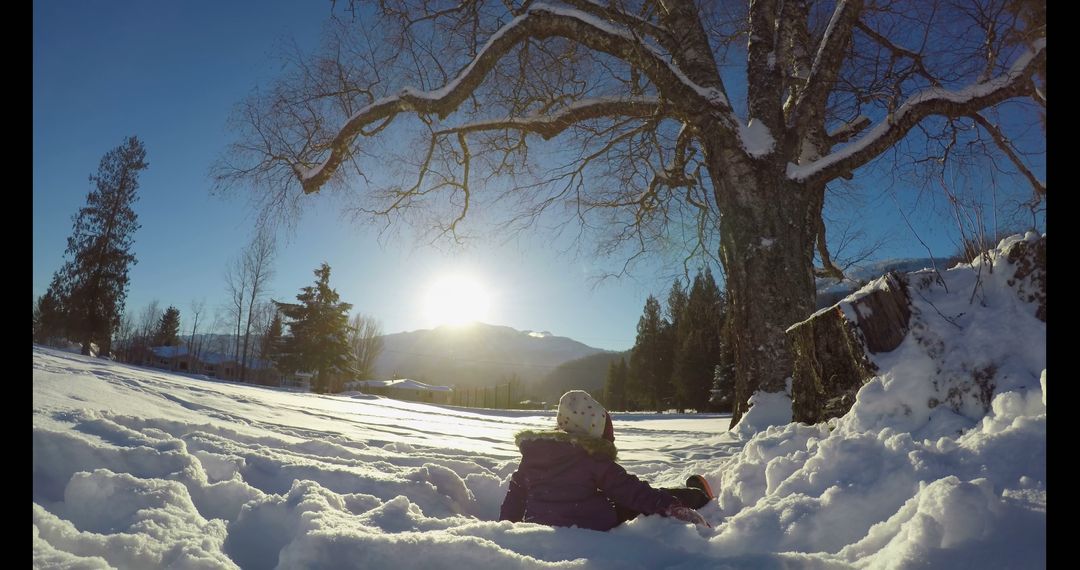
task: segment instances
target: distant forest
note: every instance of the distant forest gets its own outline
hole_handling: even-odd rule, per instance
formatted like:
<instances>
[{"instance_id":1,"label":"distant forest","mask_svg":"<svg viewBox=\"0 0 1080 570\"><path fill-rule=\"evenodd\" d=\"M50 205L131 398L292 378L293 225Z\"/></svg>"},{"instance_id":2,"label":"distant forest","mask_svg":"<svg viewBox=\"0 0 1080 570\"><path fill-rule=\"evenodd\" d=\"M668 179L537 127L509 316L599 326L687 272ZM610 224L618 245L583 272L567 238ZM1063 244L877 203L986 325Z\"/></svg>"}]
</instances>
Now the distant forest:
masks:
<instances>
[{"instance_id":1,"label":"distant forest","mask_svg":"<svg viewBox=\"0 0 1080 570\"><path fill-rule=\"evenodd\" d=\"M629 360L631 351L627 350L622 352L612 352L600 353L580 358L561 364L543 378L540 382L533 386L531 392L535 393L537 397L550 402L557 401L560 396L568 390L577 389L584 390L599 398L603 396L603 390L609 367L613 363L617 363L622 359Z\"/></svg>"}]
</instances>

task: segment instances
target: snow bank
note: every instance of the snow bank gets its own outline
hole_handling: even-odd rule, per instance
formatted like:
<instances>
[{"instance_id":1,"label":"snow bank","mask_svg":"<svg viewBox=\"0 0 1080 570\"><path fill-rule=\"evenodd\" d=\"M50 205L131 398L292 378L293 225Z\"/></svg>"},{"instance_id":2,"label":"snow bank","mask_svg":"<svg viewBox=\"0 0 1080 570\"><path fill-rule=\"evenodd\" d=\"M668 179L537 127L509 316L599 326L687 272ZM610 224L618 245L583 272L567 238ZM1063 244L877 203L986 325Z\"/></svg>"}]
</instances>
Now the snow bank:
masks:
<instances>
[{"instance_id":1,"label":"snow bank","mask_svg":"<svg viewBox=\"0 0 1080 570\"><path fill-rule=\"evenodd\" d=\"M512 442L516 430L551 427L552 412L490 412L395 401L314 395L195 379L34 347L33 554L35 567L318 568L805 568L1044 567L1046 563L1046 414L1045 327L1009 286L1010 271L997 252L989 265L959 266L942 274L948 289L932 278L913 291L916 327L894 352L876 357L881 373L862 388L849 415L817 425L790 424L791 402L787 394L757 394L739 426L728 432L726 418L670 414L615 414L620 461L629 471L661 486L677 484L693 471L706 475L719 498L700 510L714 528L696 527L663 517L641 517L608 533L496 521L499 508L519 456Z\"/></svg>"},{"instance_id":2,"label":"snow bank","mask_svg":"<svg viewBox=\"0 0 1080 570\"><path fill-rule=\"evenodd\" d=\"M1035 242L1037 234L1005 239L991 255L990 264L959 265L936 279L927 271L913 273L913 330L896 351L874 357L881 373L861 388L848 415L814 426L795 424L770 427L749 437L742 451L713 475L722 490L718 499L726 517L709 543L723 552L822 552L855 567L955 566L995 568L1038 567L1045 562L1046 407L1045 376L1045 325L1036 318L1032 303L1018 297L1010 284L1016 268L1005 262L1005 252L1020 239ZM731 434L740 438L758 430L753 406ZM772 402L766 415L782 410ZM782 401L784 394L772 394L773 401ZM761 400L766 394L755 394L751 403Z\"/></svg>"}]
</instances>

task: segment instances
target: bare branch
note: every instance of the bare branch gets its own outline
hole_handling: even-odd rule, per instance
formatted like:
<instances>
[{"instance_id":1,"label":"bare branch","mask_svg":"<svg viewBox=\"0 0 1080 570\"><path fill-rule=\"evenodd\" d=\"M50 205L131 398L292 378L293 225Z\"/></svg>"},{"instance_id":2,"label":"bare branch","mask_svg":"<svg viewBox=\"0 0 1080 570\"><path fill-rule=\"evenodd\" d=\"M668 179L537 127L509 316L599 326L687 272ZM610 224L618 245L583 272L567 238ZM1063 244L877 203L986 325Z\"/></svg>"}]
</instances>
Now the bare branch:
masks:
<instances>
[{"instance_id":1,"label":"bare branch","mask_svg":"<svg viewBox=\"0 0 1080 570\"><path fill-rule=\"evenodd\" d=\"M439 131L435 134L464 133L497 130L516 130L540 135L544 139L551 139L577 123L590 119L620 117L631 117L642 118L659 115L663 112L664 102L657 98L641 98L636 100L618 99L600 99L577 102L551 115L543 115L521 118L509 118L500 120L476 122Z\"/></svg>"},{"instance_id":2,"label":"bare branch","mask_svg":"<svg viewBox=\"0 0 1080 570\"><path fill-rule=\"evenodd\" d=\"M589 14L620 24L642 36L654 38L659 44L669 51L673 50L675 45L674 40L668 30L645 19L618 10L614 10L593 0L566 0L566 3Z\"/></svg>"},{"instance_id":3,"label":"bare branch","mask_svg":"<svg viewBox=\"0 0 1080 570\"><path fill-rule=\"evenodd\" d=\"M818 233L816 246L823 265L823 270L817 275L823 277L833 277L840 281L847 279L842 270L833 263L826 242L826 234L824 220L820 220L818 229Z\"/></svg>"},{"instance_id":4,"label":"bare branch","mask_svg":"<svg viewBox=\"0 0 1080 570\"><path fill-rule=\"evenodd\" d=\"M824 121L824 110L826 102L835 82L844 59L844 50L850 41L852 30L863 8L863 0L839 0L819 45L804 90L795 103L795 119L800 125L800 131L805 132L819 127L818 123Z\"/></svg>"},{"instance_id":5,"label":"bare branch","mask_svg":"<svg viewBox=\"0 0 1080 570\"><path fill-rule=\"evenodd\" d=\"M841 144L846 142L866 129L872 122L870 118L864 115L860 115L857 119L846 123L834 131L827 134L828 142L827 144L831 147L837 144Z\"/></svg>"},{"instance_id":6,"label":"bare branch","mask_svg":"<svg viewBox=\"0 0 1080 570\"><path fill-rule=\"evenodd\" d=\"M1041 198L1045 198L1046 190L1045 186L1023 162L1014 150L1012 145L1000 130L979 113L972 113L970 116L985 130L990 134L996 144L1008 157L1017 168L1028 180L1037 196Z\"/></svg>"},{"instance_id":7,"label":"bare branch","mask_svg":"<svg viewBox=\"0 0 1080 570\"><path fill-rule=\"evenodd\" d=\"M968 115L1015 97L1029 94L1029 77L1045 60L1045 40L1038 40L1031 51L1020 57L1007 72L991 80L977 83L959 92L937 88L929 88L911 97L893 113L858 140L844 148L822 158L804 165L788 164L788 177L794 180L811 184L828 181L867 163L906 136L908 132L926 118L933 115L952 117Z\"/></svg>"},{"instance_id":8,"label":"bare branch","mask_svg":"<svg viewBox=\"0 0 1080 570\"><path fill-rule=\"evenodd\" d=\"M928 71L924 63L923 55L897 45L893 42L872 28L861 21L856 21L855 28L862 32L887 49L895 55L910 59L914 63L916 70L930 81L931 85L940 86L940 81Z\"/></svg>"},{"instance_id":9,"label":"bare branch","mask_svg":"<svg viewBox=\"0 0 1080 570\"><path fill-rule=\"evenodd\" d=\"M494 34L469 65L451 82L436 91L423 92L408 88L402 90L399 95L379 99L353 115L330 142L328 156L316 167L293 163L292 168L306 193L315 193L333 175L347 155L350 145L367 125L393 117L399 113L410 112L420 116L436 115L443 119L458 108L476 89L499 60L515 46L529 38L561 37L578 41L590 48L623 59L641 69L658 87L665 98L673 103L672 108L676 114L688 119L697 115L714 111L726 117L728 136L734 136L736 125L729 103L720 91L696 85L658 54L643 47L633 36L604 23L583 18L581 12L561 11L545 6L534 6Z\"/></svg>"}]
</instances>

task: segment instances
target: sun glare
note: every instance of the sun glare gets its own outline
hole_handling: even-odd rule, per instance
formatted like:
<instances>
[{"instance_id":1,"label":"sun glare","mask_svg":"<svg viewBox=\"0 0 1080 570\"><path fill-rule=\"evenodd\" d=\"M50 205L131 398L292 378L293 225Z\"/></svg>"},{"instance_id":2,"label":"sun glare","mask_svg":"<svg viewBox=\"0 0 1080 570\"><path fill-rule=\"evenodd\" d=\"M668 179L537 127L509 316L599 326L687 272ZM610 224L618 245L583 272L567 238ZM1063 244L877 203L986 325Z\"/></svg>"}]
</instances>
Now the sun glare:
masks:
<instances>
[{"instance_id":1,"label":"sun glare","mask_svg":"<svg viewBox=\"0 0 1080 570\"><path fill-rule=\"evenodd\" d=\"M441 278L434 282L427 291L424 301L424 315L430 326L452 325L456 326L478 321L486 321L490 308L490 293L476 280L465 276L455 275Z\"/></svg>"}]
</instances>

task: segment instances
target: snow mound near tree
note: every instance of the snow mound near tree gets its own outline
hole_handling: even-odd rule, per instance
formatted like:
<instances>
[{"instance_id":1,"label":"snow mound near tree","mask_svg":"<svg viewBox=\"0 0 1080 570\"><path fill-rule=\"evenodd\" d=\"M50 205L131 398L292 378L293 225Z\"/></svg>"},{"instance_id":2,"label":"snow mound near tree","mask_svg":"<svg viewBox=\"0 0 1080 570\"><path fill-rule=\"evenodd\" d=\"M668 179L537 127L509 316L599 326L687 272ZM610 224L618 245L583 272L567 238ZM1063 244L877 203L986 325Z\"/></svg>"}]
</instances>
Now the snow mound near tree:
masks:
<instances>
[{"instance_id":1,"label":"snow mound near tree","mask_svg":"<svg viewBox=\"0 0 1080 570\"><path fill-rule=\"evenodd\" d=\"M793 423L756 432L727 464L710 474L721 490L718 500L726 518L710 542L724 552L823 551L857 567L962 566L969 567L1037 567L1044 561L1046 453L1045 324L1036 317L1037 302L1016 292L1017 266L1008 261L1009 252L1021 241L1033 244L1041 237L1032 233L1005 239L986 259L956 266L939 276L928 269L909 274L913 313L911 330L897 350L873 357L880 373L864 385L847 415L812 427ZM745 420L731 432L743 437Z\"/></svg>"},{"instance_id":2,"label":"snow mound near tree","mask_svg":"<svg viewBox=\"0 0 1080 570\"><path fill-rule=\"evenodd\" d=\"M609 532L497 521L499 508L520 456L512 441L517 430L552 428L554 412L477 410L390 400L309 394L186 377L37 347L33 351L33 554L35 567L102 568L466 568L475 569L574 568L590 569L713 568L1038 568L1046 566L1046 405L1045 326L1036 317L1034 303L1017 296L999 250L987 265L960 266L942 274L949 291L935 281L912 295L928 343L908 338L894 351L877 359L881 373L862 388L849 415L817 426L790 423L790 400L786 394L759 395L737 430L727 430L727 415L613 414L620 465L658 487L679 486L694 472L705 475L719 498L699 511L714 527L697 527L660 516L640 517ZM994 389L986 405L965 387L973 369L994 364Z\"/></svg>"}]
</instances>

